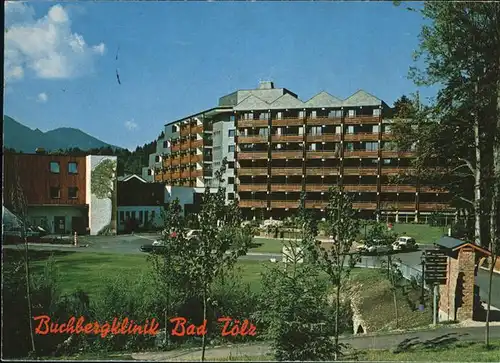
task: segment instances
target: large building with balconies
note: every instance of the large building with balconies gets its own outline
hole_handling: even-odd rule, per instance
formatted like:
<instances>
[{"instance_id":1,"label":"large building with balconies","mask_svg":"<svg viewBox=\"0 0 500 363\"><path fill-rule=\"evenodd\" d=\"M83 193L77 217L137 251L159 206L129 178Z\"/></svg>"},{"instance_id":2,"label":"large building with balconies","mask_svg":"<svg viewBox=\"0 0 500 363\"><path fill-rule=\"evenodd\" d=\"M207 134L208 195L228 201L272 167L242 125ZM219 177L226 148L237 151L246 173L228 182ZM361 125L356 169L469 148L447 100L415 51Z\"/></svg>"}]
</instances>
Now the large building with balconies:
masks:
<instances>
[{"instance_id":1,"label":"large building with balconies","mask_svg":"<svg viewBox=\"0 0 500 363\"><path fill-rule=\"evenodd\" d=\"M160 150L152 156L149 171L156 181L166 181L175 185L203 187L212 179L218 160L228 157L231 175L226 178L231 186L233 181L235 190L228 191L228 199L235 197L247 218L271 218L280 219L294 214L298 207L301 193L306 192L307 197L306 206L317 211L318 216L324 216L330 187L336 185L354 196L354 207L369 219L388 216L396 220L418 220L420 216L438 212L446 214L453 214L448 193L423 186L417 181L405 184L397 183L393 177L411 169L412 150L397 150L391 131L391 109L385 102L361 89L346 99L341 99L322 91L304 103L295 93L283 88L275 88L273 82L261 82L258 88L253 90L240 90L220 98L218 107L170 124L166 125L164 139L158 142ZM215 139L223 151L218 153Z\"/></svg>"}]
</instances>

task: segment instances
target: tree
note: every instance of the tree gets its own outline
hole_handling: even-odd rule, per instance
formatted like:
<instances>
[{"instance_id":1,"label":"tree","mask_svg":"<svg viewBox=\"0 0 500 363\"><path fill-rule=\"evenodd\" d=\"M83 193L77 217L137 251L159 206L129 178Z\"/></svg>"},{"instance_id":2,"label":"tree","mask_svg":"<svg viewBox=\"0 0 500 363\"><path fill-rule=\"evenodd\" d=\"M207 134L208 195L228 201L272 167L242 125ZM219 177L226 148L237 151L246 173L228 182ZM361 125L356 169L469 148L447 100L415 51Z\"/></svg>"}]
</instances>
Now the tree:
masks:
<instances>
[{"instance_id":1,"label":"tree","mask_svg":"<svg viewBox=\"0 0 500 363\"><path fill-rule=\"evenodd\" d=\"M419 49L415 57L424 61L425 67L423 71L413 67L411 74L416 83L424 85L438 84L442 87L432 108L433 119L440 121L428 126L437 132L438 138L429 138L430 142L426 146L436 146L439 139L444 142L441 148L453 166L445 175L460 169L465 170L469 179L469 192L472 183L472 198L459 197L473 206L475 222L475 241L490 249L493 257L498 249L499 233L498 208L500 201L500 3L475 3L471 2L447 3L425 2L421 13L428 22L422 29ZM486 331L486 343L489 344L489 322L487 318Z\"/></svg>"},{"instance_id":2,"label":"tree","mask_svg":"<svg viewBox=\"0 0 500 363\"><path fill-rule=\"evenodd\" d=\"M10 186L9 204L12 208L14 213L19 220L21 237L24 242L24 258L25 280L27 305L31 344L31 354L36 354L35 340L34 336L33 323L32 303L31 282L29 258L29 253L27 232L28 216L28 203L23 188L19 173L16 171L21 169L17 158L15 158L15 163L14 174L11 175Z\"/></svg>"},{"instance_id":3,"label":"tree","mask_svg":"<svg viewBox=\"0 0 500 363\"><path fill-rule=\"evenodd\" d=\"M335 356L335 360L338 360L341 353L341 345L339 344L341 292L346 289L346 283L348 280L350 272L357 260L357 256L351 253L352 246L359 233L360 227L360 223L355 211L352 208L352 198L337 187L332 187L329 192L329 203L327 209L327 223L330 236L333 236L334 241L329 249L324 248L318 243L319 252L315 257L329 277L330 281L335 288L335 327L334 332Z\"/></svg>"},{"instance_id":4,"label":"tree","mask_svg":"<svg viewBox=\"0 0 500 363\"><path fill-rule=\"evenodd\" d=\"M238 206L233 203L226 205L225 197L226 195L223 176L226 169L227 160L223 159L221 169L217 171L215 176L218 186L217 190L214 194L207 186L202 199L199 215L200 233L191 246L191 253L184 260L184 268L189 272L191 279L197 283L200 288L203 305L203 320L206 320L209 300L211 293L212 284L217 276L221 276L225 270L232 268L240 256L245 255L252 243L253 237L250 233L251 229L241 227L242 221ZM206 339L206 333L202 338L202 362L205 358Z\"/></svg>"},{"instance_id":5,"label":"tree","mask_svg":"<svg viewBox=\"0 0 500 363\"><path fill-rule=\"evenodd\" d=\"M116 161L112 159L104 159L94 169L91 174L91 189L98 199L110 199L111 203L111 221L109 227L113 232L116 232L116 167L117 169Z\"/></svg>"},{"instance_id":6,"label":"tree","mask_svg":"<svg viewBox=\"0 0 500 363\"><path fill-rule=\"evenodd\" d=\"M391 291L393 295L393 299L395 315L395 321L396 323L395 328L398 329L399 327L398 300L397 295L398 291L404 289L405 285L405 280L403 275L399 268L398 263L396 263L401 261L392 259L392 255L388 255L385 264L388 272L387 277L390 283L391 287Z\"/></svg>"}]
</instances>

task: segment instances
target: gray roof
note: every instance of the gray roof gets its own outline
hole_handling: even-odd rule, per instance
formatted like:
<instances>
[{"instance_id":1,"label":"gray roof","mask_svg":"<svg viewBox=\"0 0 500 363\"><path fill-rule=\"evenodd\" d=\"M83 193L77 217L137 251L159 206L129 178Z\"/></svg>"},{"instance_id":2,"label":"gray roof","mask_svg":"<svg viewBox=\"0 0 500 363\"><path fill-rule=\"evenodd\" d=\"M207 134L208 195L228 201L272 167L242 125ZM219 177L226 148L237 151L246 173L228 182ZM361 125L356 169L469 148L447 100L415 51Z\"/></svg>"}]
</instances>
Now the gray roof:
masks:
<instances>
[{"instance_id":1,"label":"gray roof","mask_svg":"<svg viewBox=\"0 0 500 363\"><path fill-rule=\"evenodd\" d=\"M323 91L319 93L306 102L305 103L305 107L310 108L334 107L341 107L342 105L342 100Z\"/></svg>"},{"instance_id":2,"label":"gray roof","mask_svg":"<svg viewBox=\"0 0 500 363\"><path fill-rule=\"evenodd\" d=\"M382 105L382 101L376 97L368 93L363 90L359 90L342 102L342 106L352 107L353 106L378 106Z\"/></svg>"},{"instance_id":3,"label":"gray roof","mask_svg":"<svg viewBox=\"0 0 500 363\"><path fill-rule=\"evenodd\" d=\"M454 249L468 243L468 242L453 238L452 237L444 236L436 242L434 243L442 247L449 249Z\"/></svg>"}]
</instances>

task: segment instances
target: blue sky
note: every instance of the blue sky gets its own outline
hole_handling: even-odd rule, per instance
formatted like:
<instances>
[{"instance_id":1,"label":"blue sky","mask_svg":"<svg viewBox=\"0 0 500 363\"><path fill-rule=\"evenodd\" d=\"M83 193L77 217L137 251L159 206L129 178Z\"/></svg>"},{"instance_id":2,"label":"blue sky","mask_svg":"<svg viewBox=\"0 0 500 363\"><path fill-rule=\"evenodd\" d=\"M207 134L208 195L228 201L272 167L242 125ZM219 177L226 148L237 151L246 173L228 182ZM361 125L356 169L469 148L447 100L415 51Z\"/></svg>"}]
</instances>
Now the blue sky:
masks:
<instances>
[{"instance_id":1,"label":"blue sky","mask_svg":"<svg viewBox=\"0 0 500 363\"><path fill-rule=\"evenodd\" d=\"M45 131L58 127L76 127L108 143L130 148L152 141L162 130L165 123L216 105L219 97L239 89L255 88L260 80L273 80L276 86L288 88L305 101L322 90L344 99L359 89L363 89L386 101L390 105L403 94L409 94L418 90L407 77L413 51L417 48L422 19L418 14L393 6L391 2L305 2L231 3L206 2L62 2L34 2L8 4L6 10L7 32L5 62L7 78L4 113L31 127ZM423 97L433 96L433 91L424 89L420 91ZM119 70L121 85L116 82L115 68Z\"/></svg>"}]
</instances>

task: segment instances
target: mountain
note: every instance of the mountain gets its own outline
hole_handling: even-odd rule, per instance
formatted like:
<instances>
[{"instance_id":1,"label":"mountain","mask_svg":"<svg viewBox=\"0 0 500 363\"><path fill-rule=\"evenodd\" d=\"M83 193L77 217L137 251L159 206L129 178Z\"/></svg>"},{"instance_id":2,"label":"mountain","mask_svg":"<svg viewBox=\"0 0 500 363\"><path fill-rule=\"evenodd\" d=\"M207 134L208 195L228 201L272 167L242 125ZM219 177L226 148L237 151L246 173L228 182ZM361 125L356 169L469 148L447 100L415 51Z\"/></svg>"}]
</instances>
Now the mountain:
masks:
<instances>
[{"instance_id":1,"label":"mountain","mask_svg":"<svg viewBox=\"0 0 500 363\"><path fill-rule=\"evenodd\" d=\"M65 127L59 128L45 132L43 132L38 129L33 130L8 116L4 115L3 129L4 131L4 147L27 153L34 153L37 148L43 148L47 151L62 149L77 148L84 150L111 146L114 149L121 149L123 148L108 144L78 129Z\"/></svg>"}]
</instances>

